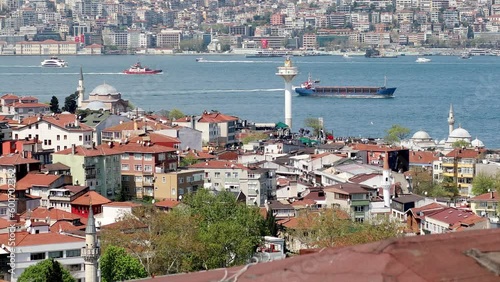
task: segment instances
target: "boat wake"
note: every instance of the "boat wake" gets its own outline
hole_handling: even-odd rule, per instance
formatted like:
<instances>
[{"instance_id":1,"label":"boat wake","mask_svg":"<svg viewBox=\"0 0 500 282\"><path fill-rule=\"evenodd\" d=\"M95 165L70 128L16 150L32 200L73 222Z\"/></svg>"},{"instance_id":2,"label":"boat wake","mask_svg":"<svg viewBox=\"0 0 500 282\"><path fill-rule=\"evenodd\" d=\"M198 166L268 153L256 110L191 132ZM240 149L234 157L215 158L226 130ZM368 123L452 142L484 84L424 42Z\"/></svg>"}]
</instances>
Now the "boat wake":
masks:
<instances>
[{"instance_id":1,"label":"boat wake","mask_svg":"<svg viewBox=\"0 0 500 282\"><path fill-rule=\"evenodd\" d=\"M176 91L175 93L176 95L195 94L207 94L228 93L245 93L266 92L280 92L285 90L281 88L277 88L275 89L204 89L194 90ZM155 96L162 96L166 93L158 91L157 93L151 93L148 95Z\"/></svg>"},{"instance_id":2,"label":"boat wake","mask_svg":"<svg viewBox=\"0 0 500 282\"><path fill-rule=\"evenodd\" d=\"M4 76L29 75L77 75L80 74L76 72L74 73L69 73L53 72L47 73L49 72L45 73L0 73L0 76ZM118 75L123 73L110 73L102 72L96 73L98 72L95 72L91 73L84 73L84 75Z\"/></svg>"},{"instance_id":3,"label":"boat wake","mask_svg":"<svg viewBox=\"0 0 500 282\"><path fill-rule=\"evenodd\" d=\"M32 66L28 65L29 66L23 65L0 65L0 68L40 68L43 66L37 65L30 65Z\"/></svg>"},{"instance_id":4,"label":"boat wake","mask_svg":"<svg viewBox=\"0 0 500 282\"><path fill-rule=\"evenodd\" d=\"M199 63L275 63L278 61L266 61L260 60L256 61L252 60L201 60L203 61L199 61Z\"/></svg>"}]
</instances>

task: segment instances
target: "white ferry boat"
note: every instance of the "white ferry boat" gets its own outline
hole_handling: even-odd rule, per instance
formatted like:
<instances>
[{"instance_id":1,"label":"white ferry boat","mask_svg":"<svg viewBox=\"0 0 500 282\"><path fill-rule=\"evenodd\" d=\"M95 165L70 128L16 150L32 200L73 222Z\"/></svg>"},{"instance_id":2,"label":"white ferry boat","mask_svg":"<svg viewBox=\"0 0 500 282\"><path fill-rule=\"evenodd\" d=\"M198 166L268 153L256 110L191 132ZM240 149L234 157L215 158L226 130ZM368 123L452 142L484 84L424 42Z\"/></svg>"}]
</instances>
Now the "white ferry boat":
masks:
<instances>
[{"instance_id":1,"label":"white ferry boat","mask_svg":"<svg viewBox=\"0 0 500 282\"><path fill-rule=\"evenodd\" d=\"M63 60L56 57L52 57L49 59L47 59L41 62L41 66L44 67L67 67L67 62L66 62Z\"/></svg>"},{"instance_id":2,"label":"white ferry boat","mask_svg":"<svg viewBox=\"0 0 500 282\"><path fill-rule=\"evenodd\" d=\"M426 63L431 61L431 59L426 58L422 57L418 57L420 58L417 58L416 62L419 63Z\"/></svg>"}]
</instances>

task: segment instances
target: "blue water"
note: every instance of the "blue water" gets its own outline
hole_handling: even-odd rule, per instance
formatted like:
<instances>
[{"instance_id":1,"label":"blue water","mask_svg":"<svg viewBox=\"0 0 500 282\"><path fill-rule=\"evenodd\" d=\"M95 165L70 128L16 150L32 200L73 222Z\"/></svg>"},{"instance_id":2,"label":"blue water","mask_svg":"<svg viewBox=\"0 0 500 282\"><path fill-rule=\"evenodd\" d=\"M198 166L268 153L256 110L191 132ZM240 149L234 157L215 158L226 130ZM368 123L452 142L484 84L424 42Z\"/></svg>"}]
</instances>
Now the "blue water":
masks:
<instances>
[{"instance_id":1,"label":"blue water","mask_svg":"<svg viewBox=\"0 0 500 282\"><path fill-rule=\"evenodd\" d=\"M304 126L304 119L311 117L323 117L327 131L333 131L335 136L348 136L382 137L390 126L397 123L416 131L425 130L435 139L442 139L448 136L447 118L450 102L454 105L456 123L469 131L473 138L478 137L490 148L500 148L500 118L500 57L474 57L469 60L461 60L456 57L438 56L429 57L433 61L423 64L415 63L416 56L405 56L394 59L369 59L359 56L348 60L338 56L322 57L298 57L292 59L300 72L294 82L295 86L306 80L309 72L324 85L356 85L381 86L387 76L387 86L397 87L394 99L353 99L293 97L293 126L295 130ZM216 110L256 122L276 122L284 120L283 80L275 75L277 66L283 65L283 58L257 59L248 59L243 56L204 56L209 62L197 63L194 56L63 56L70 66L62 69L40 67L40 62L46 57L0 57L0 92L38 96L42 102L48 102L53 94L59 98L60 104L64 104L64 97L75 92L79 76L79 66L83 67L87 94L96 86L105 82L117 88L123 98L146 110L179 109L186 114L199 114L204 110ZM138 60L152 68L164 69L165 73L160 75L132 76L120 73Z\"/></svg>"}]
</instances>

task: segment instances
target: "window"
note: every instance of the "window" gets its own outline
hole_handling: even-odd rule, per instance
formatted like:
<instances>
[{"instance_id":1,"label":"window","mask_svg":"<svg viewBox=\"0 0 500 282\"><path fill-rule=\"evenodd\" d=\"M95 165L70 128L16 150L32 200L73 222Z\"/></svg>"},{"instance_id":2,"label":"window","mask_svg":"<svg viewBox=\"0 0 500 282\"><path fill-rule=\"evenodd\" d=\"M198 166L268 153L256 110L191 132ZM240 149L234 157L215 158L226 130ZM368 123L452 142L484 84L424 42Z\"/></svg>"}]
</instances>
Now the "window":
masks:
<instances>
[{"instance_id":1,"label":"window","mask_svg":"<svg viewBox=\"0 0 500 282\"><path fill-rule=\"evenodd\" d=\"M135 165L134 167L135 171L142 171L142 165Z\"/></svg>"},{"instance_id":2,"label":"window","mask_svg":"<svg viewBox=\"0 0 500 282\"><path fill-rule=\"evenodd\" d=\"M64 135L64 140L67 140L67 135Z\"/></svg>"},{"instance_id":3,"label":"window","mask_svg":"<svg viewBox=\"0 0 500 282\"><path fill-rule=\"evenodd\" d=\"M121 166L121 170L129 170L129 165L127 164L122 164Z\"/></svg>"},{"instance_id":4,"label":"window","mask_svg":"<svg viewBox=\"0 0 500 282\"><path fill-rule=\"evenodd\" d=\"M48 254L48 258L62 258L63 256L63 251L52 251L54 252L49 252Z\"/></svg>"},{"instance_id":5,"label":"window","mask_svg":"<svg viewBox=\"0 0 500 282\"><path fill-rule=\"evenodd\" d=\"M60 135L57 135L56 138L57 141L61 140L60 139Z\"/></svg>"},{"instance_id":6,"label":"window","mask_svg":"<svg viewBox=\"0 0 500 282\"><path fill-rule=\"evenodd\" d=\"M184 177L179 177L179 182L180 184L184 183Z\"/></svg>"},{"instance_id":7,"label":"window","mask_svg":"<svg viewBox=\"0 0 500 282\"><path fill-rule=\"evenodd\" d=\"M238 172L233 172L233 176L234 178L238 178Z\"/></svg>"},{"instance_id":8,"label":"window","mask_svg":"<svg viewBox=\"0 0 500 282\"><path fill-rule=\"evenodd\" d=\"M145 165L144 167L144 171L149 172L153 171L152 170L152 166L150 165Z\"/></svg>"},{"instance_id":9,"label":"window","mask_svg":"<svg viewBox=\"0 0 500 282\"><path fill-rule=\"evenodd\" d=\"M162 183L166 183L166 177L162 177Z\"/></svg>"},{"instance_id":10,"label":"window","mask_svg":"<svg viewBox=\"0 0 500 282\"><path fill-rule=\"evenodd\" d=\"M0 208L0 215L6 215L7 213L7 208Z\"/></svg>"},{"instance_id":11,"label":"window","mask_svg":"<svg viewBox=\"0 0 500 282\"><path fill-rule=\"evenodd\" d=\"M215 178L219 178L220 176L220 172L215 172L214 175Z\"/></svg>"},{"instance_id":12,"label":"window","mask_svg":"<svg viewBox=\"0 0 500 282\"><path fill-rule=\"evenodd\" d=\"M48 124L48 128L50 131L51 127L51 124Z\"/></svg>"},{"instance_id":13,"label":"window","mask_svg":"<svg viewBox=\"0 0 500 282\"><path fill-rule=\"evenodd\" d=\"M127 175L122 175L122 181L129 181L129 176Z\"/></svg>"},{"instance_id":14,"label":"window","mask_svg":"<svg viewBox=\"0 0 500 282\"><path fill-rule=\"evenodd\" d=\"M135 176L135 182L142 182L142 176Z\"/></svg>"},{"instance_id":15,"label":"window","mask_svg":"<svg viewBox=\"0 0 500 282\"><path fill-rule=\"evenodd\" d=\"M46 146L48 142L46 141L48 140L44 140L44 145Z\"/></svg>"},{"instance_id":16,"label":"window","mask_svg":"<svg viewBox=\"0 0 500 282\"><path fill-rule=\"evenodd\" d=\"M81 135L79 137L79 141L83 141L81 140L83 139Z\"/></svg>"},{"instance_id":17,"label":"window","mask_svg":"<svg viewBox=\"0 0 500 282\"><path fill-rule=\"evenodd\" d=\"M121 159L129 159L129 154L127 153L125 153L121 155Z\"/></svg>"},{"instance_id":18,"label":"window","mask_svg":"<svg viewBox=\"0 0 500 282\"><path fill-rule=\"evenodd\" d=\"M226 172L225 175L226 178L230 178L231 176L231 172Z\"/></svg>"},{"instance_id":19,"label":"window","mask_svg":"<svg viewBox=\"0 0 500 282\"><path fill-rule=\"evenodd\" d=\"M35 126L35 129L39 129L39 125L37 123Z\"/></svg>"},{"instance_id":20,"label":"window","mask_svg":"<svg viewBox=\"0 0 500 282\"><path fill-rule=\"evenodd\" d=\"M48 140L48 145L51 146L51 140Z\"/></svg>"},{"instance_id":21,"label":"window","mask_svg":"<svg viewBox=\"0 0 500 282\"><path fill-rule=\"evenodd\" d=\"M364 218L355 218L355 221L361 223L365 222L364 221Z\"/></svg>"},{"instance_id":22,"label":"window","mask_svg":"<svg viewBox=\"0 0 500 282\"><path fill-rule=\"evenodd\" d=\"M141 160L142 158L142 154L138 153L135 153L134 155L134 159L137 160Z\"/></svg>"},{"instance_id":23,"label":"window","mask_svg":"<svg viewBox=\"0 0 500 282\"><path fill-rule=\"evenodd\" d=\"M66 257L77 257L81 256L81 251L80 249L77 249L73 250L67 250L66 253Z\"/></svg>"},{"instance_id":24,"label":"window","mask_svg":"<svg viewBox=\"0 0 500 282\"><path fill-rule=\"evenodd\" d=\"M44 260L45 258L45 253L31 253L30 258L31 261L38 260Z\"/></svg>"},{"instance_id":25,"label":"window","mask_svg":"<svg viewBox=\"0 0 500 282\"><path fill-rule=\"evenodd\" d=\"M56 149L56 151L60 151L60 146L57 146Z\"/></svg>"},{"instance_id":26,"label":"window","mask_svg":"<svg viewBox=\"0 0 500 282\"><path fill-rule=\"evenodd\" d=\"M70 264L72 265L67 265L67 269L70 271L78 271L82 270L81 264Z\"/></svg>"},{"instance_id":27,"label":"window","mask_svg":"<svg viewBox=\"0 0 500 282\"><path fill-rule=\"evenodd\" d=\"M144 154L144 160L152 160L152 154Z\"/></svg>"},{"instance_id":28,"label":"window","mask_svg":"<svg viewBox=\"0 0 500 282\"><path fill-rule=\"evenodd\" d=\"M355 212L363 212L364 210L364 206L355 206L354 208Z\"/></svg>"}]
</instances>

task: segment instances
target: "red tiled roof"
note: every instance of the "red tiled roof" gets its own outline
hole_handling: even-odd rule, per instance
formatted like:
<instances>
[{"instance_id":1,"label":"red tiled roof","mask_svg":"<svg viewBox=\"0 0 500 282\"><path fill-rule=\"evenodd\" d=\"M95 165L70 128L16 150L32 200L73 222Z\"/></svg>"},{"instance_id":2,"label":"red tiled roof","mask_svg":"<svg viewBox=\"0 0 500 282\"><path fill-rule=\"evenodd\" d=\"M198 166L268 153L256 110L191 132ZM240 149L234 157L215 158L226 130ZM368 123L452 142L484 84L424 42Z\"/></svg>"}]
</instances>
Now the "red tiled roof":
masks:
<instances>
[{"instance_id":1,"label":"red tiled roof","mask_svg":"<svg viewBox=\"0 0 500 282\"><path fill-rule=\"evenodd\" d=\"M33 96L24 96L20 98L21 101L26 100L34 100L38 101L38 98ZM45 105L47 105L46 103Z\"/></svg>"},{"instance_id":2,"label":"red tiled roof","mask_svg":"<svg viewBox=\"0 0 500 282\"><path fill-rule=\"evenodd\" d=\"M325 193L329 192L333 192L341 194L361 194L368 193L373 190L372 188L368 186L355 183L343 183L341 184L336 184L331 186L327 186L323 189Z\"/></svg>"},{"instance_id":3,"label":"red tiled roof","mask_svg":"<svg viewBox=\"0 0 500 282\"><path fill-rule=\"evenodd\" d=\"M143 280L145 282L202 282L217 281L223 277L238 277L239 282L290 281L298 282L321 281L347 281L351 282L372 281L385 281L389 279L394 282L411 281L479 281L483 282L498 281L498 277L494 272L483 266L472 257L466 254L468 250L475 249L484 253L500 251L500 229L491 229L445 234L407 237L342 248L330 248L318 250L311 254L297 256L267 263L261 263L245 267L241 266L225 269L219 269L208 271L157 277Z\"/></svg>"},{"instance_id":4,"label":"red tiled roof","mask_svg":"<svg viewBox=\"0 0 500 282\"><path fill-rule=\"evenodd\" d=\"M53 125L69 131L93 131L92 127L80 122L78 127L69 127L70 124L74 125L77 117L73 114L57 114L53 116L51 115L46 115L41 117L35 116L27 117L23 119L21 124L26 126L34 124L39 122L44 121Z\"/></svg>"},{"instance_id":5,"label":"red tiled roof","mask_svg":"<svg viewBox=\"0 0 500 282\"><path fill-rule=\"evenodd\" d=\"M135 143L138 141L149 141L153 143L167 142L176 144L180 144L181 142L178 138L174 138L163 134L154 133L150 132L145 136L137 136L133 137L130 139L130 143Z\"/></svg>"},{"instance_id":6,"label":"red tiled roof","mask_svg":"<svg viewBox=\"0 0 500 282\"><path fill-rule=\"evenodd\" d=\"M239 119L236 117L227 115L220 113L215 112L213 113L204 113L198 121L199 122L218 123L232 121L236 121Z\"/></svg>"},{"instance_id":7,"label":"red tiled roof","mask_svg":"<svg viewBox=\"0 0 500 282\"><path fill-rule=\"evenodd\" d=\"M98 193L94 191L89 191L75 199L71 202L71 205L79 205L84 206L97 205L101 205L110 203L111 201Z\"/></svg>"},{"instance_id":8,"label":"red tiled roof","mask_svg":"<svg viewBox=\"0 0 500 282\"><path fill-rule=\"evenodd\" d=\"M53 183L63 176L62 175L40 174L32 173L28 173L28 174L18 181L17 180L16 186L16 190L25 190L29 189L33 186L37 186L48 187Z\"/></svg>"},{"instance_id":9,"label":"red tiled roof","mask_svg":"<svg viewBox=\"0 0 500 282\"><path fill-rule=\"evenodd\" d=\"M71 243L76 242L85 242L85 239L72 236L49 232L49 233L30 234L26 232L16 232L15 237L16 247L29 246L43 245L54 244ZM10 234L6 233L7 234L0 234L0 243L7 245L8 239Z\"/></svg>"},{"instance_id":10,"label":"red tiled roof","mask_svg":"<svg viewBox=\"0 0 500 282\"><path fill-rule=\"evenodd\" d=\"M450 207L436 213L430 215L426 215L426 218L431 218L438 221L449 224L451 226L458 224L462 222L477 222L488 219L483 218L473 213L473 212Z\"/></svg>"},{"instance_id":11,"label":"red tiled roof","mask_svg":"<svg viewBox=\"0 0 500 282\"><path fill-rule=\"evenodd\" d=\"M8 228L12 222L1 217L0 218L0 229Z\"/></svg>"},{"instance_id":12,"label":"red tiled roof","mask_svg":"<svg viewBox=\"0 0 500 282\"><path fill-rule=\"evenodd\" d=\"M441 211L446 208L446 207L440 204L434 202L418 208L412 208L407 212L411 212L415 218L423 218L427 215L433 214L438 212Z\"/></svg>"},{"instance_id":13,"label":"red tiled roof","mask_svg":"<svg viewBox=\"0 0 500 282\"><path fill-rule=\"evenodd\" d=\"M208 161L191 165L190 168L209 169L235 169L248 170L248 168L241 164L232 162L231 161L213 160L208 160Z\"/></svg>"},{"instance_id":14,"label":"red tiled roof","mask_svg":"<svg viewBox=\"0 0 500 282\"><path fill-rule=\"evenodd\" d=\"M464 149L456 148L453 150L447 154L446 153L446 157L461 158L478 158L479 155L483 152L484 152L484 149Z\"/></svg>"},{"instance_id":15,"label":"red tiled roof","mask_svg":"<svg viewBox=\"0 0 500 282\"><path fill-rule=\"evenodd\" d=\"M26 103L17 102L13 103L9 106L16 108L49 108L49 105L41 103Z\"/></svg>"},{"instance_id":16,"label":"red tiled roof","mask_svg":"<svg viewBox=\"0 0 500 282\"><path fill-rule=\"evenodd\" d=\"M403 149L405 148L399 147L391 147L384 145L365 144L359 143L355 143L351 145L350 145L353 149L363 151L386 152L384 151L398 151Z\"/></svg>"},{"instance_id":17,"label":"red tiled roof","mask_svg":"<svg viewBox=\"0 0 500 282\"><path fill-rule=\"evenodd\" d=\"M377 177L382 174L376 173L369 173L367 174L359 174L354 176L349 179L349 181L356 183L358 183L358 184L366 181L375 177Z\"/></svg>"},{"instance_id":18,"label":"red tiled roof","mask_svg":"<svg viewBox=\"0 0 500 282\"><path fill-rule=\"evenodd\" d=\"M40 163L40 161L34 159L26 158L25 158L19 154L7 154L9 155L4 155L0 156L0 165L6 166L7 165L12 165L27 164Z\"/></svg>"},{"instance_id":19,"label":"red tiled roof","mask_svg":"<svg viewBox=\"0 0 500 282\"><path fill-rule=\"evenodd\" d=\"M9 197L10 196L6 193L0 193L0 202L8 201Z\"/></svg>"},{"instance_id":20,"label":"red tiled roof","mask_svg":"<svg viewBox=\"0 0 500 282\"><path fill-rule=\"evenodd\" d=\"M498 193L495 191L491 192L490 192L479 195L470 199L471 202L480 202L478 201L485 202L499 202Z\"/></svg>"},{"instance_id":21,"label":"red tiled roof","mask_svg":"<svg viewBox=\"0 0 500 282\"><path fill-rule=\"evenodd\" d=\"M97 145L99 146L95 146L95 148L91 147L80 146L76 146L75 151L75 155L83 156L86 157L107 156L112 155L121 154L122 152L115 149L115 147L110 148L108 145ZM69 148L64 150L56 152L53 154L64 155L71 155L73 150L72 148Z\"/></svg>"},{"instance_id":22,"label":"red tiled roof","mask_svg":"<svg viewBox=\"0 0 500 282\"><path fill-rule=\"evenodd\" d=\"M217 158L216 156L202 151L196 151L190 150L190 151L183 153L182 157L191 157L195 159L213 159Z\"/></svg>"},{"instance_id":23,"label":"red tiled roof","mask_svg":"<svg viewBox=\"0 0 500 282\"><path fill-rule=\"evenodd\" d=\"M8 100L19 99L19 96L17 96L13 94L7 93L9 94L4 94L4 95L0 97L0 99Z\"/></svg>"},{"instance_id":24,"label":"red tiled roof","mask_svg":"<svg viewBox=\"0 0 500 282\"><path fill-rule=\"evenodd\" d=\"M155 203L154 205L158 207L165 208L169 208L171 209L177 206L180 202L178 201L167 199L166 200Z\"/></svg>"},{"instance_id":25,"label":"red tiled roof","mask_svg":"<svg viewBox=\"0 0 500 282\"><path fill-rule=\"evenodd\" d=\"M410 163L423 164L431 164L434 162L432 161L436 161L440 158L433 152L427 151L412 151L410 152L409 161Z\"/></svg>"},{"instance_id":26,"label":"red tiled roof","mask_svg":"<svg viewBox=\"0 0 500 282\"><path fill-rule=\"evenodd\" d=\"M51 232L67 231L81 230L85 228L87 226L83 225L79 226L74 226L71 222L63 220L59 221L58 221L51 226L50 229Z\"/></svg>"},{"instance_id":27,"label":"red tiled roof","mask_svg":"<svg viewBox=\"0 0 500 282\"><path fill-rule=\"evenodd\" d=\"M81 219L81 217L77 215L67 212L66 211L54 208L49 208L49 209L42 207L38 207L31 211L32 212L27 211L21 215L21 218L26 219L29 217L31 219L35 219L44 220L48 218L49 218L56 221L63 220L68 220Z\"/></svg>"},{"instance_id":28,"label":"red tiled roof","mask_svg":"<svg viewBox=\"0 0 500 282\"><path fill-rule=\"evenodd\" d=\"M159 145L151 143L150 145L147 145L135 143L120 144L115 142L114 144L115 144L113 148L121 152L136 153L149 153L153 154L158 153L162 153L175 152L178 150L177 149Z\"/></svg>"}]
</instances>

